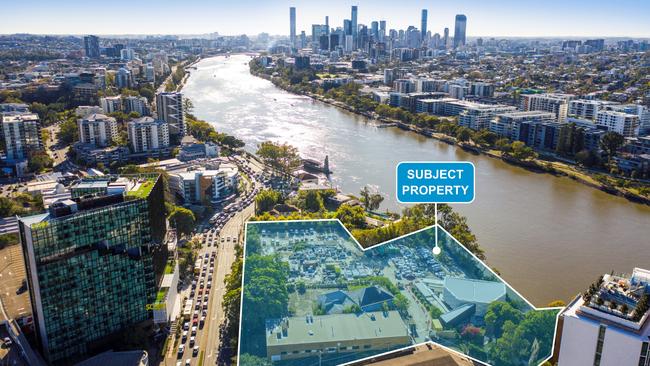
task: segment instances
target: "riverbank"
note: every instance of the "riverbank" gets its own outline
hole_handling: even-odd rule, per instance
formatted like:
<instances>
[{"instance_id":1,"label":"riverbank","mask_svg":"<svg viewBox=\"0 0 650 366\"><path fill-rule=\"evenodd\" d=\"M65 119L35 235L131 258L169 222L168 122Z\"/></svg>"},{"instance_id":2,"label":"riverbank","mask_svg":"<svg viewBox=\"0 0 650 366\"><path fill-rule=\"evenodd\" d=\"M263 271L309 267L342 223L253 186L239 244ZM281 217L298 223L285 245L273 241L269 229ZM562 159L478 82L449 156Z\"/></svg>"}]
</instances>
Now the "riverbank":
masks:
<instances>
[{"instance_id":1,"label":"riverbank","mask_svg":"<svg viewBox=\"0 0 650 366\"><path fill-rule=\"evenodd\" d=\"M264 74L256 73L251 70L252 75L271 81L275 85L291 93L306 96L318 101L331 105L351 113L362 116L388 127L394 127L409 131L453 145L475 154L481 154L488 157L501 160L511 165L517 166L527 170L548 173L555 176L563 176L606 193L622 197L632 202L650 205L650 197L642 195L635 189L617 186L615 181L623 178L615 177L603 172L589 172L574 165L562 162L549 155L543 154L536 158L524 160L518 160L499 151L481 146L468 142L460 142L455 137L393 119L380 116L373 112L362 112L347 104L318 94L308 92L302 93L297 93L289 88L283 87L282 83L275 83L273 79L280 79Z\"/></svg>"}]
</instances>

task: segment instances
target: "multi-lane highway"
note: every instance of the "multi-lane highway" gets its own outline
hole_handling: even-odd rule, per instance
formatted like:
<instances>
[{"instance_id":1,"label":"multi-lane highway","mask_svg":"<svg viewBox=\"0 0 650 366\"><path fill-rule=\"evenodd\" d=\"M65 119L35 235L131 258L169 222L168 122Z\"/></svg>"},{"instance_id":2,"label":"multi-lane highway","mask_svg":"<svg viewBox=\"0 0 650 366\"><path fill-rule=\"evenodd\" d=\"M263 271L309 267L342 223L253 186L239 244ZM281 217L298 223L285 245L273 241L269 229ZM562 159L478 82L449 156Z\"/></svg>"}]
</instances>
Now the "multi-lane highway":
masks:
<instances>
[{"instance_id":1,"label":"multi-lane highway","mask_svg":"<svg viewBox=\"0 0 650 366\"><path fill-rule=\"evenodd\" d=\"M241 158L236 160L241 171L249 177L248 190L232 207L236 207L234 212L224 212L218 215L218 222L214 222L205 229L198 232L203 244L197 256L201 261L199 272L194 278L196 284L182 291L179 296L193 300L192 317L189 321L181 320L179 324L183 336L174 348L169 350L164 361L164 365L216 365L221 340L219 330L225 318L222 307L222 303L225 292L225 280L236 257L236 245L243 245L243 238L244 224L255 212L254 196L264 185L255 178L261 171L261 166L249 163ZM207 309L203 310L207 294ZM200 327L200 320L205 317L204 324ZM178 352L181 344L184 348L182 353ZM197 325L192 324L195 316L197 320ZM194 347L198 347L195 353Z\"/></svg>"}]
</instances>

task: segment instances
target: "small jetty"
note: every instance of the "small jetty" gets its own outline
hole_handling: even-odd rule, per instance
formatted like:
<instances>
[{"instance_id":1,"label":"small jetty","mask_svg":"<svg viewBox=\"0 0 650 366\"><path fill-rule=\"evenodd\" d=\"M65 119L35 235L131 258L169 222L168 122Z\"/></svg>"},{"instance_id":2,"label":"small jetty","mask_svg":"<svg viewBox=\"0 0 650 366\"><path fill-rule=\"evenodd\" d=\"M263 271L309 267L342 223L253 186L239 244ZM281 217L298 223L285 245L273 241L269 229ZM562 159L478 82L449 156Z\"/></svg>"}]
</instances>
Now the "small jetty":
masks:
<instances>
[{"instance_id":1,"label":"small jetty","mask_svg":"<svg viewBox=\"0 0 650 366\"><path fill-rule=\"evenodd\" d=\"M303 169L306 171L311 171L320 172L326 174L330 174L331 172L329 165L329 159L327 155L322 163L316 159L308 158L302 158Z\"/></svg>"}]
</instances>

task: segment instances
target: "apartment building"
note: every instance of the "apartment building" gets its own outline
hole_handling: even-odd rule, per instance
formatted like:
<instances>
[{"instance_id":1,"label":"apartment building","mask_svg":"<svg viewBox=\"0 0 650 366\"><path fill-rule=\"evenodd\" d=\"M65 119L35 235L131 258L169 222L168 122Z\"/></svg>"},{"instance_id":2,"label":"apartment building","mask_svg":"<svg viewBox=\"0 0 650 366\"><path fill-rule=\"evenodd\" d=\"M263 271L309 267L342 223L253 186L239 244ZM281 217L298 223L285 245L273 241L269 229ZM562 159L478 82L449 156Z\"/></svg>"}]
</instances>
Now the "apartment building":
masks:
<instances>
[{"instance_id":1,"label":"apartment building","mask_svg":"<svg viewBox=\"0 0 650 366\"><path fill-rule=\"evenodd\" d=\"M606 366L610 365L631 366L650 366L650 311L648 307L650 296L650 271L639 268L635 268L631 276L605 274L597 280L586 293L578 296L560 313L559 318L554 357L559 366Z\"/></svg>"},{"instance_id":2,"label":"apartment building","mask_svg":"<svg viewBox=\"0 0 650 366\"><path fill-rule=\"evenodd\" d=\"M127 127L130 147L134 153L146 152L166 148L170 146L169 127L168 123L162 120L156 120L151 117L142 117L140 118L129 122Z\"/></svg>"},{"instance_id":3,"label":"apartment building","mask_svg":"<svg viewBox=\"0 0 650 366\"><path fill-rule=\"evenodd\" d=\"M6 158L8 161L15 162L27 159L32 152L42 150L43 146L41 135L41 128L38 115L30 112L7 112L5 113L0 113L0 119L2 130L2 136L4 140Z\"/></svg>"},{"instance_id":4,"label":"apartment building","mask_svg":"<svg viewBox=\"0 0 650 366\"><path fill-rule=\"evenodd\" d=\"M568 113L568 104L574 97L573 95L552 93L545 94L525 94L521 96L521 102L520 109L524 111L544 111L554 113L558 122L561 123L565 123Z\"/></svg>"},{"instance_id":5,"label":"apartment building","mask_svg":"<svg viewBox=\"0 0 650 366\"><path fill-rule=\"evenodd\" d=\"M639 115L630 114L623 112L609 110L607 111L602 111L597 113L595 124L601 128L612 132L616 132L626 137L634 137L639 135Z\"/></svg>"},{"instance_id":6,"label":"apartment building","mask_svg":"<svg viewBox=\"0 0 650 366\"><path fill-rule=\"evenodd\" d=\"M81 143L93 145L99 147L105 147L110 145L117 138L118 132L118 127L117 122L114 117L109 117L103 114L92 114L78 120L79 138Z\"/></svg>"},{"instance_id":7,"label":"apartment building","mask_svg":"<svg viewBox=\"0 0 650 366\"><path fill-rule=\"evenodd\" d=\"M173 92L165 92L156 94L156 109L158 118L166 122L169 126L169 133L173 136L177 136L179 140L185 135L186 131L183 106L183 98L181 93Z\"/></svg>"}]
</instances>

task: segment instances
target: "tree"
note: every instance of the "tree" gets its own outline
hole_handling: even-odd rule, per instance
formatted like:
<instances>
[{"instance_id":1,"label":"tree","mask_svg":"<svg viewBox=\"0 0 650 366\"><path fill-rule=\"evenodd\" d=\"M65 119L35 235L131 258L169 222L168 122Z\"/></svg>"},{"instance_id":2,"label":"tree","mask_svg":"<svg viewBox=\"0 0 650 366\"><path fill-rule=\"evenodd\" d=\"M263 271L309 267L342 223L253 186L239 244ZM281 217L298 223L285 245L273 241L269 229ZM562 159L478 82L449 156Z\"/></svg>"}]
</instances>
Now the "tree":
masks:
<instances>
[{"instance_id":1,"label":"tree","mask_svg":"<svg viewBox=\"0 0 650 366\"><path fill-rule=\"evenodd\" d=\"M466 142L470 140L472 135L472 131L469 128L465 127L461 127L457 129L456 134L456 138L461 142Z\"/></svg>"},{"instance_id":2,"label":"tree","mask_svg":"<svg viewBox=\"0 0 650 366\"><path fill-rule=\"evenodd\" d=\"M191 233L194 228L195 220L195 216L193 212L188 209L181 207L177 206L173 206L173 209L169 215L168 218L172 225L178 232L180 234L187 234Z\"/></svg>"},{"instance_id":3,"label":"tree","mask_svg":"<svg viewBox=\"0 0 650 366\"><path fill-rule=\"evenodd\" d=\"M266 163L281 171L282 173L289 174L301 165L301 159L296 148L287 144L281 144L268 141L260 143L256 154Z\"/></svg>"},{"instance_id":4,"label":"tree","mask_svg":"<svg viewBox=\"0 0 650 366\"><path fill-rule=\"evenodd\" d=\"M259 214L270 211L273 207L275 205L281 201L281 197L280 193L274 190L270 189L265 189L260 192L255 198L256 204L256 208L257 214Z\"/></svg>"},{"instance_id":5,"label":"tree","mask_svg":"<svg viewBox=\"0 0 650 366\"><path fill-rule=\"evenodd\" d=\"M365 227L365 214L363 208L359 206L351 206L347 204L343 204L336 210L335 217L341 221L345 225L350 225L354 227Z\"/></svg>"},{"instance_id":6,"label":"tree","mask_svg":"<svg viewBox=\"0 0 650 366\"><path fill-rule=\"evenodd\" d=\"M305 209L311 212L321 212L324 208L324 204L323 199L320 194L317 190L308 190L305 196Z\"/></svg>"},{"instance_id":7,"label":"tree","mask_svg":"<svg viewBox=\"0 0 650 366\"><path fill-rule=\"evenodd\" d=\"M78 127L76 122L74 118L70 118L63 121L59 126L59 130L57 134L57 138L62 142L66 144L71 144L79 140Z\"/></svg>"},{"instance_id":8,"label":"tree","mask_svg":"<svg viewBox=\"0 0 650 366\"><path fill-rule=\"evenodd\" d=\"M510 140L506 138L500 138L502 139L498 139L495 143L496 148L503 152L505 154L509 154L512 150L512 146Z\"/></svg>"},{"instance_id":9,"label":"tree","mask_svg":"<svg viewBox=\"0 0 650 366\"><path fill-rule=\"evenodd\" d=\"M601 148L607 152L610 163L611 165L612 160L616 155L618 150L621 148L624 143L624 138L621 134L614 132L606 132L602 137L600 143Z\"/></svg>"},{"instance_id":10,"label":"tree","mask_svg":"<svg viewBox=\"0 0 650 366\"><path fill-rule=\"evenodd\" d=\"M516 159L522 161L533 159L537 157L537 155L531 147L527 146L521 141L516 141L512 143L512 151L511 156Z\"/></svg>"},{"instance_id":11,"label":"tree","mask_svg":"<svg viewBox=\"0 0 650 366\"><path fill-rule=\"evenodd\" d=\"M575 159L577 163L586 167L591 167L599 165L600 160L597 154L592 150L584 149L575 154Z\"/></svg>"},{"instance_id":12,"label":"tree","mask_svg":"<svg viewBox=\"0 0 650 366\"><path fill-rule=\"evenodd\" d=\"M306 291L306 285L304 281L298 281L296 284L296 289L299 294L304 294Z\"/></svg>"},{"instance_id":13,"label":"tree","mask_svg":"<svg viewBox=\"0 0 650 366\"><path fill-rule=\"evenodd\" d=\"M241 355L239 359L239 365L242 366L272 366L272 364L267 358L263 358L246 353Z\"/></svg>"},{"instance_id":14,"label":"tree","mask_svg":"<svg viewBox=\"0 0 650 366\"><path fill-rule=\"evenodd\" d=\"M510 322L517 324L523 319L523 315L520 310L515 309L509 302L494 302L489 305L485 316L486 330L487 334L498 338L502 335L504 326L506 322Z\"/></svg>"},{"instance_id":15,"label":"tree","mask_svg":"<svg viewBox=\"0 0 650 366\"><path fill-rule=\"evenodd\" d=\"M361 201L364 205L364 208L368 211L373 211L377 210L380 206L384 199L382 195L378 193L373 193L368 186L364 186L360 191Z\"/></svg>"},{"instance_id":16,"label":"tree","mask_svg":"<svg viewBox=\"0 0 650 366\"><path fill-rule=\"evenodd\" d=\"M52 167L53 161L47 153L43 151L39 151L32 153L29 159L28 163L28 167L30 171L37 173L41 172Z\"/></svg>"}]
</instances>

